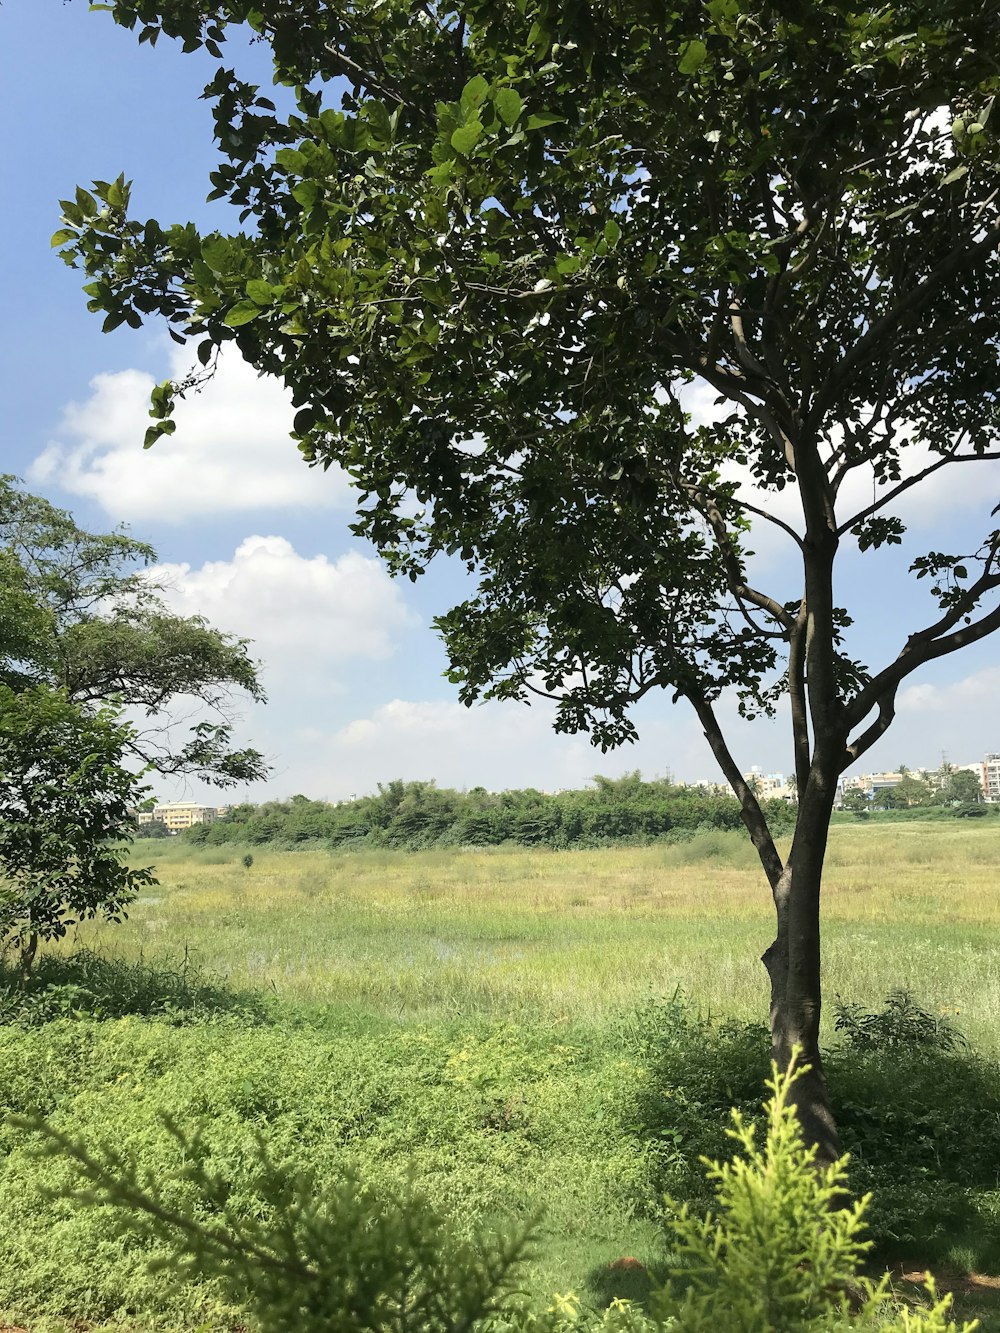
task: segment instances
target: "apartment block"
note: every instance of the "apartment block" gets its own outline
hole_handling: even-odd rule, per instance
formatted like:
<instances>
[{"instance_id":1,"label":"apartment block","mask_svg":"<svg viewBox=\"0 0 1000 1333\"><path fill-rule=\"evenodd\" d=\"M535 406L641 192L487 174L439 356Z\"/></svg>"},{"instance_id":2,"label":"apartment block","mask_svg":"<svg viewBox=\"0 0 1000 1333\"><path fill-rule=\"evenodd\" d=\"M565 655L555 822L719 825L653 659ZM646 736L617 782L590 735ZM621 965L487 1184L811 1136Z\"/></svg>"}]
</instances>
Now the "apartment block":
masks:
<instances>
[{"instance_id":1,"label":"apartment block","mask_svg":"<svg viewBox=\"0 0 1000 1333\"><path fill-rule=\"evenodd\" d=\"M226 807L214 807L191 803L169 803L158 805L151 810L138 812L137 821L139 825L162 822L171 833L180 832L196 824L212 822L226 811Z\"/></svg>"}]
</instances>

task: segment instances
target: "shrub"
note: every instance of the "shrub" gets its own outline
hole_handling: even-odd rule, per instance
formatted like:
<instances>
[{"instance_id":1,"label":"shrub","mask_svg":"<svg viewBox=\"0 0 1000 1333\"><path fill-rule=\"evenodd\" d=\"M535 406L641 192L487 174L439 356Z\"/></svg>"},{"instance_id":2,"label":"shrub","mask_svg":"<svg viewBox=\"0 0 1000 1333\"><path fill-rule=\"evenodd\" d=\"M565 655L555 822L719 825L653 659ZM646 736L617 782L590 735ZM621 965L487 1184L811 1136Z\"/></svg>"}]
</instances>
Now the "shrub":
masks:
<instances>
[{"instance_id":1,"label":"shrub","mask_svg":"<svg viewBox=\"0 0 1000 1333\"><path fill-rule=\"evenodd\" d=\"M96 1155L53 1129L45 1130L49 1150L67 1154L88 1184L76 1197L124 1213L125 1225L169 1243L168 1269L177 1277L195 1275L219 1284L230 1300L246 1309L262 1333L450 1333L473 1329L529 1333L831 1333L857 1327L889 1333L957 1333L946 1298L925 1311L891 1310L885 1281L877 1286L857 1273L868 1245L861 1235L867 1199L843 1207L845 1161L818 1170L813 1152L805 1149L788 1093L796 1074L772 1073L763 1146L758 1146L754 1129L735 1111L730 1134L740 1151L735 1162L707 1164L717 1211L699 1219L682 1205L670 1222L675 1251L675 1278L653 1293L648 1314L620 1301L604 1312L586 1312L572 1296L558 1298L544 1311L534 1312L517 1299L517 1270L532 1243L532 1225L467 1241L412 1189L381 1197L347 1170L330 1182L276 1168L259 1142L259 1193L270 1205L265 1216L248 1218L228 1205L228 1181L204 1167L198 1145L178 1134L187 1178L198 1192L202 1207L180 1212L131 1164L109 1149Z\"/></svg>"},{"instance_id":2,"label":"shrub","mask_svg":"<svg viewBox=\"0 0 1000 1333\"><path fill-rule=\"evenodd\" d=\"M842 1002L838 997L835 1007L835 1030L843 1033L846 1045L857 1051L889 1053L902 1049L921 1048L949 1052L967 1044L964 1037L945 1014L933 1014L919 1005L907 989L901 988L890 992L881 1011L866 1011L860 1005Z\"/></svg>"}]
</instances>

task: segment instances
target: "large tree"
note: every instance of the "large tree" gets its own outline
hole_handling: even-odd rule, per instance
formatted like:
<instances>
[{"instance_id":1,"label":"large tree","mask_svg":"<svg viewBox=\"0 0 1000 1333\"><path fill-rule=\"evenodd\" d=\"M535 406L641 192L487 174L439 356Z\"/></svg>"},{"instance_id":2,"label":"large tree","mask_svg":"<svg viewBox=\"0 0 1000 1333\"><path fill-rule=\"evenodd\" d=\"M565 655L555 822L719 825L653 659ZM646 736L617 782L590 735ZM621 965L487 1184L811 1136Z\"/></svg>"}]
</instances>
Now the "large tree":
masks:
<instances>
[{"instance_id":1,"label":"large tree","mask_svg":"<svg viewBox=\"0 0 1000 1333\"><path fill-rule=\"evenodd\" d=\"M162 600L163 588L148 568L156 558L153 548L122 530L97 534L82 530L68 513L23 490L12 476L0 476L0 683L15 690L44 685L62 691L67 701L93 713L112 703L133 708L146 722L121 732L122 743L135 762L166 775L193 775L222 786L261 778L268 770L258 750L232 748L230 706L234 691L241 690L257 701L264 697L246 641L212 628L203 618L174 615ZM205 714L179 738L166 717L192 711Z\"/></svg>"},{"instance_id":2,"label":"large tree","mask_svg":"<svg viewBox=\"0 0 1000 1333\"><path fill-rule=\"evenodd\" d=\"M828 1154L837 1148L819 1057L821 876L837 777L887 730L900 683L918 668L1000 627L1000 538L988 519L960 553L930 552L913 560L939 602L887 663L870 668L849 658L833 574L843 544L870 551L903 537L897 502L912 486L996 456L999 165L989 116L1000 81L1000 13L977 0L906 0L892 8L753 0L467 0L116 0L102 7L149 42L166 33L219 59L209 87L222 159L211 183L251 225L235 235L132 220L122 177L67 200L56 245L88 274L90 303L110 327L164 315L175 338L192 341L206 374L225 344L291 388L299 447L308 462L344 467L359 487L358 531L413 578L438 551L458 555L478 581L474 595L439 620L462 698L525 698L534 690L559 698L557 726L612 746L635 735L628 707L653 689L690 702L737 797L773 895L778 932L767 952L774 1052L783 1065L799 1043L814 1071L795 1088L806 1132ZM784 860L722 734L716 702L732 686L750 713L769 712L783 689L791 721L799 822ZM273 50L282 110L223 64L228 25L248 24ZM750 525L769 525L789 544L781 578L769 588L753 580L746 541ZM707 425L686 414L682 388L697 381L714 391L723 408ZM157 388L148 443L169 429L177 384ZM778 492L795 495L795 518L774 512ZM848 481L865 476L869 499L852 504Z\"/></svg>"}]
</instances>

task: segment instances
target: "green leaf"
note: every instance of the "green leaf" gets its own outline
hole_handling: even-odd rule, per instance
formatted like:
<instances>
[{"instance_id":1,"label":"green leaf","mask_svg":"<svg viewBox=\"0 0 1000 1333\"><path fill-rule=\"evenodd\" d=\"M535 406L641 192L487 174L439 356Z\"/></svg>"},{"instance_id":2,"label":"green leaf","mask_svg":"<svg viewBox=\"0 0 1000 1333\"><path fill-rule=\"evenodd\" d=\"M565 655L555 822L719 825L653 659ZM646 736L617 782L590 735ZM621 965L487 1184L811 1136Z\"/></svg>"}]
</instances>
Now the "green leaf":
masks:
<instances>
[{"instance_id":1,"label":"green leaf","mask_svg":"<svg viewBox=\"0 0 1000 1333\"><path fill-rule=\"evenodd\" d=\"M292 197L305 209L311 209L317 201L321 192L319 184L313 180L305 180L298 183L292 190Z\"/></svg>"},{"instance_id":2,"label":"green leaf","mask_svg":"<svg viewBox=\"0 0 1000 1333\"><path fill-rule=\"evenodd\" d=\"M939 185L946 186L955 183L967 175L969 169L966 164L961 164L953 169L942 178Z\"/></svg>"},{"instance_id":3,"label":"green leaf","mask_svg":"<svg viewBox=\"0 0 1000 1333\"><path fill-rule=\"evenodd\" d=\"M692 40L681 45L678 68L682 74L693 74L704 64L708 57L708 52L705 43L699 40Z\"/></svg>"},{"instance_id":4,"label":"green leaf","mask_svg":"<svg viewBox=\"0 0 1000 1333\"><path fill-rule=\"evenodd\" d=\"M546 111L531 114L525 126L529 130L544 128L554 124L564 123L564 118Z\"/></svg>"},{"instance_id":5,"label":"green leaf","mask_svg":"<svg viewBox=\"0 0 1000 1333\"><path fill-rule=\"evenodd\" d=\"M275 154L275 162L287 171L301 174L307 166L307 158L303 153L296 149L288 147L278 148Z\"/></svg>"},{"instance_id":6,"label":"green leaf","mask_svg":"<svg viewBox=\"0 0 1000 1333\"><path fill-rule=\"evenodd\" d=\"M231 255L231 246L227 239L218 234L213 234L203 240L201 248L201 257L213 273L224 273L228 268Z\"/></svg>"},{"instance_id":7,"label":"green leaf","mask_svg":"<svg viewBox=\"0 0 1000 1333\"><path fill-rule=\"evenodd\" d=\"M476 111L485 103L489 90L489 85L486 79L480 75L476 75L467 82L461 93L461 105L466 114Z\"/></svg>"},{"instance_id":8,"label":"green leaf","mask_svg":"<svg viewBox=\"0 0 1000 1333\"><path fill-rule=\"evenodd\" d=\"M262 313L260 308L253 300L245 300L239 302L230 309L223 320L224 324L229 327L239 327L250 322L258 317Z\"/></svg>"},{"instance_id":9,"label":"green leaf","mask_svg":"<svg viewBox=\"0 0 1000 1333\"><path fill-rule=\"evenodd\" d=\"M511 87L500 88L494 98L494 104L500 118L507 127L511 128L519 119L523 109L523 102L519 93Z\"/></svg>"},{"instance_id":10,"label":"green leaf","mask_svg":"<svg viewBox=\"0 0 1000 1333\"><path fill-rule=\"evenodd\" d=\"M274 294L270 283L259 279L250 279L246 285L247 296L259 306L268 306L273 302Z\"/></svg>"},{"instance_id":11,"label":"green leaf","mask_svg":"<svg viewBox=\"0 0 1000 1333\"><path fill-rule=\"evenodd\" d=\"M610 245L615 245L620 239L622 235L622 230L616 219L612 218L606 222L604 229L604 236Z\"/></svg>"},{"instance_id":12,"label":"green leaf","mask_svg":"<svg viewBox=\"0 0 1000 1333\"><path fill-rule=\"evenodd\" d=\"M450 140L451 146L462 155L467 156L473 151L483 134L483 125L479 120L475 120L453 131Z\"/></svg>"},{"instance_id":13,"label":"green leaf","mask_svg":"<svg viewBox=\"0 0 1000 1333\"><path fill-rule=\"evenodd\" d=\"M50 248L55 248L77 239L78 234L75 230L64 228L55 232L52 237L50 243Z\"/></svg>"}]
</instances>

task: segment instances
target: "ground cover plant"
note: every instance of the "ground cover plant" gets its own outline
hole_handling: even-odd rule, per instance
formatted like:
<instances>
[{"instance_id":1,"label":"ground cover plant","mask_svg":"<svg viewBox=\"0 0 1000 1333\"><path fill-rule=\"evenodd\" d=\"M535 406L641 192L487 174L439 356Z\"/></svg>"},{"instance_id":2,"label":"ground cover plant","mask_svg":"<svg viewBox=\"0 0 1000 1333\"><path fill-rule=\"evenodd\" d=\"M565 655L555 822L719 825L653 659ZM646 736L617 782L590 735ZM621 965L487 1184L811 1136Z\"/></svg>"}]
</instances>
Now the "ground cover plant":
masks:
<instances>
[{"instance_id":1,"label":"ground cover plant","mask_svg":"<svg viewBox=\"0 0 1000 1333\"><path fill-rule=\"evenodd\" d=\"M176 1130L174 1136L189 1159L183 1173L209 1217L165 1200L161 1185L116 1149L93 1150L35 1120L49 1150L68 1157L86 1184L68 1197L126 1212L134 1230L168 1242L170 1274L214 1279L265 1333L296 1329L304 1333L455 1333L461 1331L639 1333L704 1333L722 1327L730 1333L825 1333L851 1328L956 1333L947 1298L938 1302L930 1285L931 1309L912 1312L893 1301L888 1278L876 1283L858 1271L869 1245L863 1234L866 1200L847 1202L845 1161L817 1170L815 1147L807 1151L789 1095L799 1070L780 1076L773 1070L762 1130L733 1110L734 1160L704 1163L715 1207L701 1219L686 1206L673 1204L669 1227L671 1277L650 1289L646 1312L633 1303L616 1301L605 1311L583 1311L574 1295L558 1297L545 1308L533 1309L516 1284L537 1228L530 1222L465 1239L411 1187L385 1198L348 1170L332 1180L276 1168L263 1142L258 1143L258 1176L268 1212L251 1218L232 1204L230 1180L201 1164L200 1144Z\"/></svg>"},{"instance_id":2,"label":"ground cover plant","mask_svg":"<svg viewBox=\"0 0 1000 1333\"><path fill-rule=\"evenodd\" d=\"M467 1240L479 1225L524 1224L544 1208L538 1243L521 1276L534 1301L573 1290L583 1311L623 1295L645 1300L668 1260L663 1192L702 1208L710 1201L697 1155L725 1155L729 1107L755 1117L768 1064L768 1035L756 1018L761 980L749 958L766 936L750 853L738 834L706 833L679 845L581 851L278 852L257 847L248 873L240 850L155 843L159 887L140 898L120 928L83 927L64 946L44 951L27 989L13 970L0 979L0 1062L5 1110L43 1115L61 1132L128 1151L177 1206L205 1211L183 1169L189 1157L160 1121L166 1111L188 1138L207 1121L194 1161L230 1181L232 1205L250 1219L269 1207L258 1185L257 1134L279 1167L329 1180L354 1167L384 1197L412 1184ZM1000 1173L996 860L1000 835L991 824L906 824L879 830L855 821L832 830L830 983L868 1045L830 1027L832 1096L853 1154L852 1186L876 1191L870 1215L877 1263L935 1264L942 1272L996 1272ZM0 1310L23 1325L64 1317L175 1330L240 1322L229 1296L211 1279L167 1287L139 1258L166 1258L169 1246L122 1236L107 1208L80 1212L46 1193L71 1182L66 1161L36 1158L34 1135L7 1123L0 1133ZM935 1033L960 1028L970 1046L926 1043L912 1005L920 1003ZM884 1000L896 984L912 987L911 1009ZM985 1307L966 1293L963 1313Z\"/></svg>"}]
</instances>

